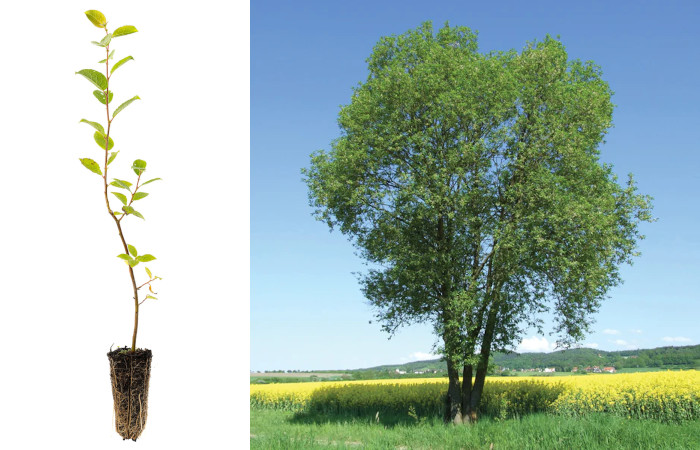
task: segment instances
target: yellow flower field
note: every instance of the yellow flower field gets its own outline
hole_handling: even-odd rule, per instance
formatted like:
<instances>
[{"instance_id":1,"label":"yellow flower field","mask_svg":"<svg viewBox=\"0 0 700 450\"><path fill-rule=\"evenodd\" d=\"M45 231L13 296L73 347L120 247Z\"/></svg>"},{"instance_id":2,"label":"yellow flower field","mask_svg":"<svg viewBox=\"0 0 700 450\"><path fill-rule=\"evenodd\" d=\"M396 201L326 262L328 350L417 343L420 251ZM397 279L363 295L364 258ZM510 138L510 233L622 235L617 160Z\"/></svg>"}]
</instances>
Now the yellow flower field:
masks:
<instances>
[{"instance_id":1,"label":"yellow flower field","mask_svg":"<svg viewBox=\"0 0 700 450\"><path fill-rule=\"evenodd\" d=\"M580 415L592 412L604 412L631 418L647 418L667 422L675 422L700 419L700 372L691 370L678 372L653 372L626 374L596 374L566 377L535 377L487 378L481 405L482 412L499 417L513 417L532 412L546 412L569 415ZM361 414L372 414L383 411L408 412L409 408L420 415L442 414L447 384L446 378L416 378L341 382L318 382L251 385L250 402L252 406L335 413L346 412Z\"/></svg>"}]
</instances>

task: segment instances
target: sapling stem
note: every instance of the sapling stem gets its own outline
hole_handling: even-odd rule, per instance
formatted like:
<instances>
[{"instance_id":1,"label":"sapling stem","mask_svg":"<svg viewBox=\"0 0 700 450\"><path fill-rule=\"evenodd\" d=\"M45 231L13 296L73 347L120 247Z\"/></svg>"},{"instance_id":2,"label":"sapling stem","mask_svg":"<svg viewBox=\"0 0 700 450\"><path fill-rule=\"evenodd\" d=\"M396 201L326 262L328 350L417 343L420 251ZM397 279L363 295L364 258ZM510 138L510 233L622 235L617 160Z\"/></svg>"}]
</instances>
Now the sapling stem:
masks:
<instances>
[{"instance_id":1,"label":"sapling stem","mask_svg":"<svg viewBox=\"0 0 700 450\"><path fill-rule=\"evenodd\" d=\"M105 74L107 79L107 89L104 91L105 99L107 122L107 126L105 138L105 158L103 175L104 185L104 193L107 209L109 214L114 220L118 230L120 238L124 248L125 253L128 255L129 251L120 222L119 220L109 206L107 176L108 170L109 148L109 140L112 120L109 114L109 81L110 77L109 70L109 44L105 47L106 51L106 70ZM132 338L131 352L134 353L136 349L136 341L138 329L139 300L138 295L138 289L136 285L135 275L131 266L127 266L131 280L134 293L134 304L135 308L134 317L134 328ZM105 28L105 33L108 34L107 28ZM138 181L137 186L135 190L138 189Z\"/></svg>"},{"instance_id":2,"label":"sapling stem","mask_svg":"<svg viewBox=\"0 0 700 450\"><path fill-rule=\"evenodd\" d=\"M159 277L155 276L146 268L149 280L138 288L133 268L140 262L147 262L156 259L152 254L139 255L135 246L127 244L122 227L122 221L126 215L134 215L142 219L142 215L131 206L133 202L146 197L148 193L138 192L141 186L161 179L157 178L141 183L141 176L146 169L146 162L139 159L133 162L132 169L138 177L132 192L131 182L115 179L112 183L108 183L108 175L109 165L117 155L118 150L109 155L114 143L110 137L111 131L111 124L118 113L139 97L135 96L123 103L110 114L111 93L110 86L110 43L113 38L128 35L139 31L134 27L129 25L118 27L111 35L107 28L107 20L101 12L94 10L86 11L87 18L97 27L105 29L105 37L99 42L92 41L96 45L105 48L105 61L105 71L104 75L98 71L90 69L85 69L75 73L86 78L100 89L92 93L105 106L106 118L107 122L105 127L98 123L84 119L80 120L96 129L94 138L99 147L104 148L104 164L102 168L98 163L89 158L80 158L81 163L90 171L101 176L103 180L105 203L108 213L115 223L125 253L116 256L127 262L134 297L134 328L132 338L131 353L135 353L138 330L139 305L149 298L157 299L150 295L146 295L143 301L139 301L138 289L149 284L149 290L153 292L150 283ZM121 211L116 212L111 209L109 201L109 184L118 188L126 189L131 195L129 199L123 194L116 192L112 192L124 205ZM112 68L112 72L134 57L128 56L115 63ZM101 142L104 137L104 146Z\"/></svg>"}]
</instances>

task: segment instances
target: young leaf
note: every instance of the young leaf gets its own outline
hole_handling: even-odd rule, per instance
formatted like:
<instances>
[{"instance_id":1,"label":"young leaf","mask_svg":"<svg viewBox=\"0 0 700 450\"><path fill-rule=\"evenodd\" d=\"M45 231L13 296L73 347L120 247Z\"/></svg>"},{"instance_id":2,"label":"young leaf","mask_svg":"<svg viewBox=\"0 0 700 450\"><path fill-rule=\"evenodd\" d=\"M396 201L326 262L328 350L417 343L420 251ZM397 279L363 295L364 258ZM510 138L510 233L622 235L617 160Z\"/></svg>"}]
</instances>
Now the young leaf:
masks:
<instances>
[{"instance_id":1,"label":"young leaf","mask_svg":"<svg viewBox=\"0 0 700 450\"><path fill-rule=\"evenodd\" d=\"M116 151L111 153L108 160L107 165L111 164L111 163L116 157L119 152L120 151Z\"/></svg>"},{"instance_id":2,"label":"young leaf","mask_svg":"<svg viewBox=\"0 0 700 450\"><path fill-rule=\"evenodd\" d=\"M138 256L135 258L141 262L148 262L152 261L156 259L153 255L149 254L145 254L145 255Z\"/></svg>"},{"instance_id":3,"label":"young leaf","mask_svg":"<svg viewBox=\"0 0 700 450\"><path fill-rule=\"evenodd\" d=\"M123 205L127 205L127 199L125 195L117 192L111 192L114 196L118 198L123 204Z\"/></svg>"},{"instance_id":4,"label":"young leaf","mask_svg":"<svg viewBox=\"0 0 700 450\"><path fill-rule=\"evenodd\" d=\"M161 180L161 178L155 178L150 180L149 180L144 183L141 184L141 186L143 186L154 181Z\"/></svg>"},{"instance_id":5,"label":"young leaf","mask_svg":"<svg viewBox=\"0 0 700 450\"><path fill-rule=\"evenodd\" d=\"M106 62L107 60L108 59L104 59L99 61L98 60L98 64L101 64Z\"/></svg>"},{"instance_id":6,"label":"young leaf","mask_svg":"<svg viewBox=\"0 0 700 450\"><path fill-rule=\"evenodd\" d=\"M106 17L100 11L94 10L89 10L85 12L87 17L96 27L101 28L105 28L107 23Z\"/></svg>"},{"instance_id":7,"label":"young leaf","mask_svg":"<svg viewBox=\"0 0 700 450\"><path fill-rule=\"evenodd\" d=\"M89 158L81 158L80 160L83 165L88 169L94 173L99 174L97 175L102 175L102 173L99 165L93 160Z\"/></svg>"},{"instance_id":8,"label":"young leaf","mask_svg":"<svg viewBox=\"0 0 700 450\"><path fill-rule=\"evenodd\" d=\"M128 261L129 266L133 268L134 267L139 263L139 261L134 259Z\"/></svg>"},{"instance_id":9,"label":"young leaf","mask_svg":"<svg viewBox=\"0 0 700 450\"><path fill-rule=\"evenodd\" d=\"M151 272L148 267L145 267L145 270L150 280L151 279L153 278L153 277Z\"/></svg>"},{"instance_id":10,"label":"young leaf","mask_svg":"<svg viewBox=\"0 0 700 450\"><path fill-rule=\"evenodd\" d=\"M110 43L112 36L113 35L108 33L100 42L100 46L105 47Z\"/></svg>"},{"instance_id":11,"label":"young leaf","mask_svg":"<svg viewBox=\"0 0 700 450\"><path fill-rule=\"evenodd\" d=\"M134 215L145 220L143 216L131 206L124 206L122 209L125 213Z\"/></svg>"},{"instance_id":12,"label":"young leaf","mask_svg":"<svg viewBox=\"0 0 700 450\"><path fill-rule=\"evenodd\" d=\"M149 195L148 193L142 192L138 192L133 195L133 199L134 201L142 199Z\"/></svg>"},{"instance_id":13,"label":"young leaf","mask_svg":"<svg viewBox=\"0 0 700 450\"><path fill-rule=\"evenodd\" d=\"M127 62L127 61L135 59L131 56L127 56L116 63L115 64L112 68L110 73L113 74L114 71L119 67Z\"/></svg>"},{"instance_id":14,"label":"young leaf","mask_svg":"<svg viewBox=\"0 0 700 450\"><path fill-rule=\"evenodd\" d=\"M102 104L106 104L104 92L103 91L95 90L94 92L93 90L93 94ZM111 102L113 97L113 93L110 89L108 98L108 102Z\"/></svg>"},{"instance_id":15,"label":"young leaf","mask_svg":"<svg viewBox=\"0 0 700 450\"><path fill-rule=\"evenodd\" d=\"M99 132L104 134L104 129L102 125L96 122L89 121L85 119L81 119L79 123L86 123L90 125L94 128ZM104 143L104 137L103 139L103 145ZM101 92L99 91L93 91L96 92Z\"/></svg>"},{"instance_id":16,"label":"young leaf","mask_svg":"<svg viewBox=\"0 0 700 450\"><path fill-rule=\"evenodd\" d=\"M127 245L129 253L134 257L137 257L138 255L137 249L132 245Z\"/></svg>"},{"instance_id":17,"label":"young leaf","mask_svg":"<svg viewBox=\"0 0 700 450\"><path fill-rule=\"evenodd\" d=\"M139 176L145 171L147 164L144 160L143 160L138 159L133 162L132 166L132 170Z\"/></svg>"},{"instance_id":18,"label":"young leaf","mask_svg":"<svg viewBox=\"0 0 700 450\"><path fill-rule=\"evenodd\" d=\"M118 37L134 33L138 31L135 27L130 25L125 25L127 26L122 26L117 28L113 33L113 37Z\"/></svg>"},{"instance_id":19,"label":"young leaf","mask_svg":"<svg viewBox=\"0 0 700 450\"><path fill-rule=\"evenodd\" d=\"M81 75L90 81L99 88L104 91L107 90L108 86L107 79L103 73L90 69L84 69L75 73Z\"/></svg>"},{"instance_id":20,"label":"young leaf","mask_svg":"<svg viewBox=\"0 0 700 450\"><path fill-rule=\"evenodd\" d=\"M130 191L130 186L133 184L129 182L124 180L114 179L113 180L110 184L110 185Z\"/></svg>"},{"instance_id":21,"label":"young leaf","mask_svg":"<svg viewBox=\"0 0 700 450\"><path fill-rule=\"evenodd\" d=\"M118 254L117 257L126 261L129 261L133 259L132 257L127 254Z\"/></svg>"},{"instance_id":22,"label":"young leaf","mask_svg":"<svg viewBox=\"0 0 700 450\"><path fill-rule=\"evenodd\" d=\"M113 210L113 214L116 216L124 215L123 214L122 212L114 211Z\"/></svg>"},{"instance_id":23,"label":"young leaf","mask_svg":"<svg viewBox=\"0 0 700 450\"><path fill-rule=\"evenodd\" d=\"M109 58L110 60L114 58L113 57L115 50L113 49L108 56L108 60Z\"/></svg>"},{"instance_id":24,"label":"young leaf","mask_svg":"<svg viewBox=\"0 0 700 450\"><path fill-rule=\"evenodd\" d=\"M150 283L148 287L150 292L155 294L155 292L153 290L152 285L151 287Z\"/></svg>"},{"instance_id":25,"label":"young leaf","mask_svg":"<svg viewBox=\"0 0 700 450\"><path fill-rule=\"evenodd\" d=\"M141 98L137 97L139 96L134 96L134 97L121 104L114 112L112 116L112 118L116 117L116 115L131 103L136 100Z\"/></svg>"},{"instance_id":26,"label":"young leaf","mask_svg":"<svg viewBox=\"0 0 700 450\"><path fill-rule=\"evenodd\" d=\"M149 294L150 295L148 295L144 298L149 299L149 298L152 299L157 300L157 298Z\"/></svg>"},{"instance_id":27,"label":"young leaf","mask_svg":"<svg viewBox=\"0 0 700 450\"><path fill-rule=\"evenodd\" d=\"M94 139L97 144L100 148L105 149L106 137L106 135L98 131L96 131L94 135ZM111 150L114 146L114 142L112 138L110 137L109 136L107 146L107 150Z\"/></svg>"}]
</instances>

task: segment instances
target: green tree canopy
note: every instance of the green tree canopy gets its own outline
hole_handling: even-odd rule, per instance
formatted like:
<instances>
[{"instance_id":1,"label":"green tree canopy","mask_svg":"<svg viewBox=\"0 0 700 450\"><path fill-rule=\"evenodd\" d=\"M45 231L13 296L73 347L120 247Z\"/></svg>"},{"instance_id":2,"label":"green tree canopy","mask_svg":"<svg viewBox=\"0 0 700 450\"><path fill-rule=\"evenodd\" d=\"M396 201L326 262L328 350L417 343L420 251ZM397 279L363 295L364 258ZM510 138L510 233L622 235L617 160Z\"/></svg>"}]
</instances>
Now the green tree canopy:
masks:
<instances>
[{"instance_id":1,"label":"green tree canopy","mask_svg":"<svg viewBox=\"0 0 700 450\"><path fill-rule=\"evenodd\" d=\"M440 341L440 350L447 362L450 383L445 418L455 421L475 419L491 350L516 346L528 326L541 327L541 312L552 311L560 345L565 346L582 338L608 289L620 282L619 266L635 257L639 221L651 221L650 197L639 195L631 176L624 186L619 185L610 165L600 163L598 147L612 121L611 91L597 66L589 62L569 61L563 44L549 37L528 45L521 51L478 53L476 34L466 28L446 25L435 34L429 22L402 35L381 38L368 60L369 77L354 90L351 103L340 110L339 123L342 133L329 150L313 153L310 167L303 170L316 217L350 237L371 268L360 279L364 295L374 307L383 328L392 334L399 326L419 322L431 322ZM463 382L460 386L458 367L462 367Z\"/></svg>"}]
</instances>

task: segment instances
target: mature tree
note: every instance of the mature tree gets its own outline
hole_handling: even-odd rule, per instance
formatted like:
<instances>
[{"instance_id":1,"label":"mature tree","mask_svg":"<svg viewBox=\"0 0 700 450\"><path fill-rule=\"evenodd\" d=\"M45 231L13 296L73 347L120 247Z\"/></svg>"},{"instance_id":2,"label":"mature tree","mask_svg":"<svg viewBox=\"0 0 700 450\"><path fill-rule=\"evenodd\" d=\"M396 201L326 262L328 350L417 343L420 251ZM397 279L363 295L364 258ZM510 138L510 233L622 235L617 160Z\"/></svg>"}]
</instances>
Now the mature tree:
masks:
<instances>
[{"instance_id":1,"label":"mature tree","mask_svg":"<svg viewBox=\"0 0 700 450\"><path fill-rule=\"evenodd\" d=\"M423 321L433 324L450 378L444 419L458 423L476 418L491 351L512 348L530 326L542 327L541 312L553 312L559 345L566 346L582 338L608 289L620 282L618 267L635 255L639 221L650 221L650 198L638 194L631 176L625 187L618 184L610 166L600 163L598 147L612 122L611 92L598 67L589 62L569 61L563 44L549 37L528 45L520 52L478 53L476 34L466 28L445 26L434 34L430 22L402 35L382 38L368 59L369 77L355 89L351 102L338 114L342 136L332 143L332 151L313 153L310 168L303 170L316 217L350 237L371 268L361 278L362 289L386 331L393 333L399 326Z\"/></svg>"}]
</instances>

